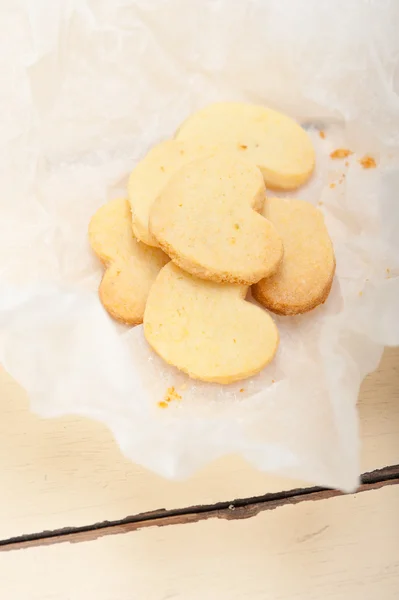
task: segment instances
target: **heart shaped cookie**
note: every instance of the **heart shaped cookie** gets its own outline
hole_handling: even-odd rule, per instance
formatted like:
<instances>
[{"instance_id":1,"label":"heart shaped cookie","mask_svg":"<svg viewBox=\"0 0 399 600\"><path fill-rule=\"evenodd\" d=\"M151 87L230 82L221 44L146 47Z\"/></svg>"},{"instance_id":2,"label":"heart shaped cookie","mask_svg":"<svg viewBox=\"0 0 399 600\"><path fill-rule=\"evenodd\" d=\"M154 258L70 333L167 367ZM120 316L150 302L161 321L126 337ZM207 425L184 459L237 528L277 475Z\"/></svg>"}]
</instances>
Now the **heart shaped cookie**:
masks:
<instances>
[{"instance_id":1,"label":"heart shaped cookie","mask_svg":"<svg viewBox=\"0 0 399 600\"><path fill-rule=\"evenodd\" d=\"M296 199L268 198L264 206L263 215L272 222L283 241L284 247L284 257L278 270L273 276L262 280L252 287L253 296L266 308L278 314L285 315L293 315L307 312L326 301L331 288L335 269L335 260L333 247L321 212L310 203Z\"/></svg>"},{"instance_id":2,"label":"heart shaped cookie","mask_svg":"<svg viewBox=\"0 0 399 600\"><path fill-rule=\"evenodd\" d=\"M169 181L153 204L150 213L150 230L162 249L170 256L175 263L188 272L198 277L214 281L249 285L271 274L277 269L283 254L282 243L273 225L266 219L256 212L262 209L266 197L263 178L257 167L234 154L221 152L207 158L194 160L180 169Z\"/></svg>"},{"instance_id":3,"label":"heart shaped cookie","mask_svg":"<svg viewBox=\"0 0 399 600\"><path fill-rule=\"evenodd\" d=\"M195 379L226 384L255 375L272 360L278 347L279 335L273 320L267 312L244 300L247 290L246 286L227 285L201 280L186 273L171 262L161 270L149 293L144 318L144 331L146 339L154 350L168 363L175 366Z\"/></svg>"},{"instance_id":4,"label":"heart shaped cookie","mask_svg":"<svg viewBox=\"0 0 399 600\"><path fill-rule=\"evenodd\" d=\"M153 147L148 153L137 165L131 173L128 184L128 192L132 215L132 221L133 231L137 239L149 245L157 247L158 243L149 231L148 225L150 209L155 199L169 180L181 167L194 159L209 155L211 151L209 147L191 140L185 141L167 140Z\"/></svg>"},{"instance_id":5,"label":"heart shaped cookie","mask_svg":"<svg viewBox=\"0 0 399 600\"><path fill-rule=\"evenodd\" d=\"M176 133L175 138L179 140L186 140L190 139L209 144L225 144L232 150L252 161L261 169L267 187L288 190L297 188L309 178L314 168L315 154L311 141L307 134L294 120L285 115L265 107L245 103L228 102L212 104L198 111L184 121Z\"/></svg>"},{"instance_id":6,"label":"heart shaped cookie","mask_svg":"<svg viewBox=\"0 0 399 600\"><path fill-rule=\"evenodd\" d=\"M131 216L129 204L126 199L116 199L101 207L92 218L89 225L89 242L94 252L105 265L106 269L99 288L99 295L103 305L110 315L117 320L127 324L142 324L145 305L150 288L159 271L170 259L159 249L151 248L137 241L133 235L131 225Z\"/></svg>"}]
</instances>

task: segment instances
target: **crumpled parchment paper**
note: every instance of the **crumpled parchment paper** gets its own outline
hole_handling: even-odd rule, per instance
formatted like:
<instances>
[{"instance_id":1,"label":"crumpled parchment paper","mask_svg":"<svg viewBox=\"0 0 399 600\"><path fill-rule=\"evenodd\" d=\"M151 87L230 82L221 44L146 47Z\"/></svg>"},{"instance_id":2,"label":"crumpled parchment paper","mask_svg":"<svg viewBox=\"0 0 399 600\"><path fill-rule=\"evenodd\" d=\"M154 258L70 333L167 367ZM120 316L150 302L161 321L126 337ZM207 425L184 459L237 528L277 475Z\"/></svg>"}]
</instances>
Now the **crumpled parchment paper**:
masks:
<instances>
[{"instance_id":1,"label":"crumpled parchment paper","mask_svg":"<svg viewBox=\"0 0 399 600\"><path fill-rule=\"evenodd\" d=\"M399 290L399 78L398 3L394 1L330 0L253 0L231 1L134 0L6 0L1 4L0 69L1 170L0 255L0 362L27 390L34 411L49 417L71 412L101 420L109 426L125 455L168 478L186 477L210 460L227 453L237 453L262 470L349 490L356 485L359 471L356 402L361 380L378 365L384 344L399 344L398 294ZM282 339L276 360L255 378L228 387L194 382L163 363L146 345L141 326L130 330L114 323L101 308L96 291L103 271L87 245L87 224L94 211L107 200L125 193L127 174L151 145L171 135L190 112L214 100L243 100L267 105L290 113L308 129L318 152L317 172L309 184L292 195L317 203L323 212L336 249L337 276L327 303L308 315L290 318L276 317ZM183 399L162 410L157 405L172 384ZM348 163L330 160L329 152L341 146L353 150ZM368 152L376 158L378 168L366 170L357 161Z\"/></svg>"}]
</instances>

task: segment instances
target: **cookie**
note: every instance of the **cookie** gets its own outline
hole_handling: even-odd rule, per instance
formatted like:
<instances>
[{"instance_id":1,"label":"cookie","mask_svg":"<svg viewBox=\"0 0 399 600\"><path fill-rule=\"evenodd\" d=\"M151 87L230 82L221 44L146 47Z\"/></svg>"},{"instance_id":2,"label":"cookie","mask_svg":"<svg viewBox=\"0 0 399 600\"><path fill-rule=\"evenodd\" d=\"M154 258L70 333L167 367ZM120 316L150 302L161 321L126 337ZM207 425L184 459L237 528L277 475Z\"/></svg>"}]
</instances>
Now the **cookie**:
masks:
<instances>
[{"instance_id":1,"label":"cookie","mask_svg":"<svg viewBox=\"0 0 399 600\"><path fill-rule=\"evenodd\" d=\"M245 300L247 287L228 284L223 285L199 279L184 272L171 261L160 272L150 291L144 315L144 334L151 347L168 363L187 373L190 377L201 380L226 384L249 377L257 373L273 359L279 343L279 335L273 320L267 312Z\"/></svg>"},{"instance_id":2,"label":"cookie","mask_svg":"<svg viewBox=\"0 0 399 600\"><path fill-rule=\"evenodd\" d=\"M177 140L195 139L197 142L228 145L236 152L254 162L261 170L266 184L269 188L288 190L297 188L309 179L315 164L315 153L309 136L294 120L285 115L265 107L243 103L228 102L212 104L196 112L185 121L174 135Z\"/></svg>"},{"instance_id":3,"label":"cookie","mask_svg":"<svg viewBox=\"0 0 399 600\"><path fill-rule=\"evenodd\" d=\"M180 169L169 181L153 204L150 213L150 230L162 249L170 256L175 263L186 271L198 277L218 282L225 282L249 285L271 274L277 269L283 254L282 242L272 224L256 212L262 209L265 199L265 188L262 176L257 167L234 154L221 152L207 158L194 160Z\"/></svg>"},{"instance_id":4,"label":"cookie","mask_svg":"<svg viewBox=\"0 0 399 600\"><path fill-rule=\"evenodd\" d=\"M272 222L283 241L284 247L284 257L278 271L272 276L261 281L252 287L252 292L255 299L272 312L282 315L294 315L307 312L326 301L331 288L335 270L335 260L333 247L321 212L308 202L295 199L268 198L263 209L263 215Z\"/></svg>"},{"instance_id":5,"label":"cookie","mask_svg":"<svg viewBox=\"0 0 399 600\"><path fill-rule=\"evenodd\" d=\"M144 158L137 165L131 173L128 184L128 193L132 214L132 221L133 231L137 239L149 245L157 247L157 242L151 234L148 227L149 214L152 204L172 175L178 171L181 167L196 158L206 156L211 152L211 148L195 141L183 141L167 140L153 147Z\"/></svg>"},{"instance_id":6,"label":"cookie","mask_svg":"<svg viewBox=\"0 0 399 600\"><path fill-rule=\"evenodd\" d=\"M126 324L137 324L142 323L146 301L151 286L161 268L169 261L168 257L159 249L151 248L137 241L133 235L131 225L131 216L129 204L126 199L116 199L101 207L92 218L89 225L89 242L94 252L106 267L99 289L99 296L104 307L113 318Z\"/></svg>"}]
</instances>

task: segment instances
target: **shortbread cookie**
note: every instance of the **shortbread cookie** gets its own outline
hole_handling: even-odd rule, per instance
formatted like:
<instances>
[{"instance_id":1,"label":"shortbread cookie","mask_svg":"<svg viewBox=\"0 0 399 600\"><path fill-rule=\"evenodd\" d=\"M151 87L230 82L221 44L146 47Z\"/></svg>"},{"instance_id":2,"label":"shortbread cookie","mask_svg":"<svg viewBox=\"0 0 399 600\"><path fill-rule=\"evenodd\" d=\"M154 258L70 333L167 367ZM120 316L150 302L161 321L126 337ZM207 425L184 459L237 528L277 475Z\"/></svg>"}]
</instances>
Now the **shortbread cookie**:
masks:
<instances>
[{"instance_id":1,"label":"shortbread cookie","mask_svg":"<svg viewBox=\"0 0 399 600\"><path fill-rule=\"evenodd\" d=\"M170 259L159 249L151 248L137 241L132 234L130 206L126 199L116 199L101 207L92 218L89 227L89 238L90 244L95 253L104 264L106 268L99 290L99 295L103 305L112 317L126 324L142 324L145 305L150 288L159 271Z\"/></svg>"},{"instance_id":2,"label":"shortbread cookie","mask_svg":"<svg viewBox=\"0 0 399 600\"><path fill-rule=\"evenodd\" d=\"M293 315L307 312L326 301L331 288L335 269L335 258L332 244L321 212L308 202L294 199L271 198L266 201L263 211L263 215L272 222L283 241L284 247L284 258L278 271L272 276L259 282L252 287L253 296L266 308L278 314L285 315Z\"/></svg>"},{"instance_id":3,"label":"shortbread cookie","mask_svg":"<svg viewBox=\"0 0 399 600\"><path fill-rule=\"evenodd\" d=\"M183 166L194 159L206 156L212 152L211 148L195 141L185 141L167 140L153 147L144 158L139 162L130 175L128 186L128 192L132 215L133 231L137 239L149 245L157 247L159 245L149 231L148 224L150 209L154 201L170 178L175 173Z\"/></svg>"},{"instance_id":4,"label":"shortbread cookie","mask_svg":"<svg viewBox=\"0 0 399 600\"><path fill-rule=\"evenodd\" d=\"M315 154L311 141L307 134L294 120L285 115L265 107L242 103L228 102L212 104L200 110L184 121L174 137L179 140L194 139L198 142L217 144L226 143L239 154L254 162L261 169L266 185L271 188L289 190L297 188L309 178L314 168Z\"/></svg>"},{"instance_id":5,"label":"shortbread cookie","mask_svg":"<svg viewBox=\"0 0 399 600\"><path fill-rule=\"evenodd\" d=\"M214 281L236 283L249 285L271 274L277 269L283 254L282 242L272 224L255 211L262 210L265 199L265 189L262 175L256 166L231 153L219 153L207 158L193 161L181 168L169 181L153 204L150 214L150 230L163 250L170 256L175 263L188 272L198 277Z\"/></svg>"},{"instance_id":6,"label":"shortbread cookie","mask_svg":"<svg viewBox=\"0 0 399 600\"><path fill-rule=\"evenodd\" d=\"M154 350L168 363L175 366L193 378L205 381L226 384L255 375L272 360L278 347L279 335L273 320L267 312L244 300L248 287L228 284L223 285L199 279L188 274L171 262L162 269L151 289L146 306L144 318L144 331L146 339Z\"/></svg>"}]
</instances>

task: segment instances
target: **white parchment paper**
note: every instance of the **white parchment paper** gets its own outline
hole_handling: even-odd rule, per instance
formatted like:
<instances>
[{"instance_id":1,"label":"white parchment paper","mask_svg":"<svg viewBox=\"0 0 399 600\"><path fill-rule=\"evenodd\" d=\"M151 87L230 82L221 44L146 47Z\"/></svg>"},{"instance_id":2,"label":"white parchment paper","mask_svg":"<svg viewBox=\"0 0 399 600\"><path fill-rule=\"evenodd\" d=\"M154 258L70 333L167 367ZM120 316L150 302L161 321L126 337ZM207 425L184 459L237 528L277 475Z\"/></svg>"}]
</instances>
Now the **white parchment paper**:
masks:
<instances>
[{"instance_id":1,"label":"white parchment paper","mask_svg":"<svg viewBox=\"0 0 399 600\"><path fill-rule=\"evenodd\" d=\"M0 70L0 191L0 362L27 390L34 410L47 417L69 413L82 414L102 421L110 427L124 454L168 478L187 477L205 463L223 454L238 453L260 469L350 491L356 485L359 471L356 402L361 379L377 366L384 344L399 344L398 294L399 290L399 80L398 1L327 0L140 0L5 0L1 3ZM107 200L125 193L126 176L151 145L171 135L190 112L214 100L242 100L269 105L294 116L311 132L319 161L314 179L295 195L321 206L336 249L337 275L328 303L305 316L277 319L282 341L276 360L254 379L226 387L196 383L166 365L148 349L140 326L131 330L115 324L102 309L96 292L103 271L87 245L87 224L94 211ZM183 398L162 411L157 405L172 384ZM329 153L340 146L354 151L348 162L330 160ZM368 152L377 159L377 169L364 170L357 160Z\"/></svg>"}]
</instances>

